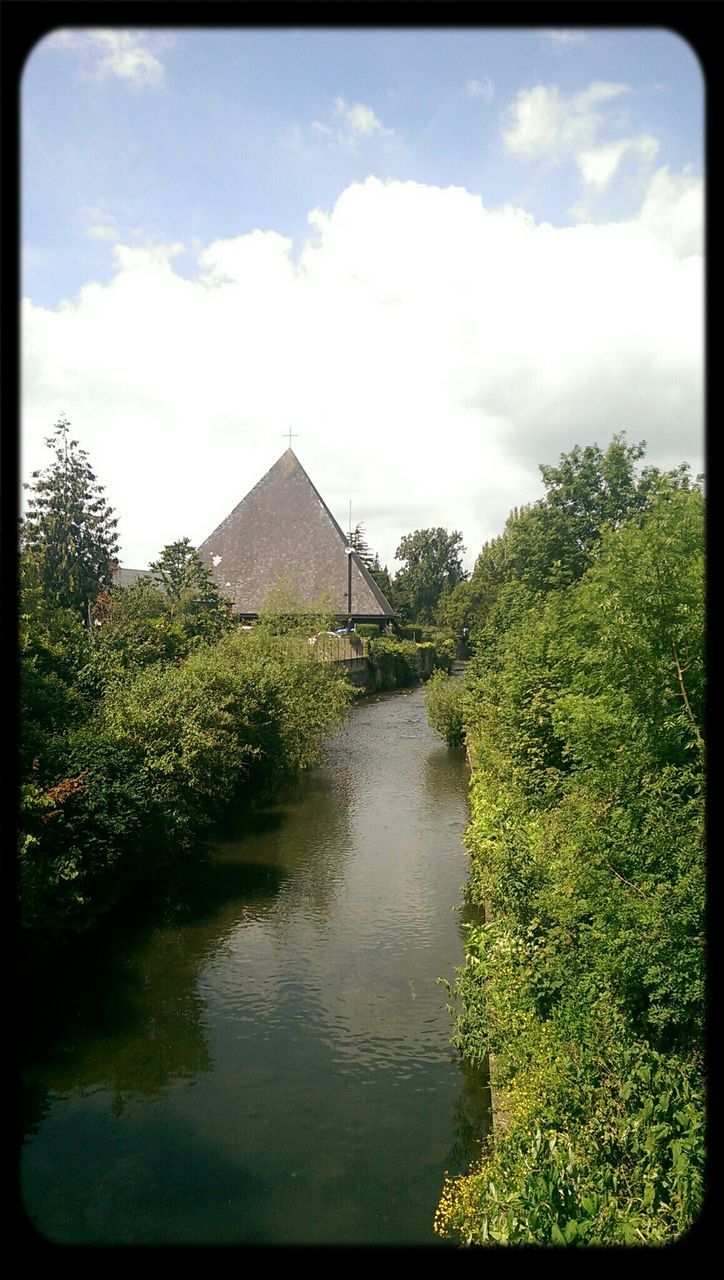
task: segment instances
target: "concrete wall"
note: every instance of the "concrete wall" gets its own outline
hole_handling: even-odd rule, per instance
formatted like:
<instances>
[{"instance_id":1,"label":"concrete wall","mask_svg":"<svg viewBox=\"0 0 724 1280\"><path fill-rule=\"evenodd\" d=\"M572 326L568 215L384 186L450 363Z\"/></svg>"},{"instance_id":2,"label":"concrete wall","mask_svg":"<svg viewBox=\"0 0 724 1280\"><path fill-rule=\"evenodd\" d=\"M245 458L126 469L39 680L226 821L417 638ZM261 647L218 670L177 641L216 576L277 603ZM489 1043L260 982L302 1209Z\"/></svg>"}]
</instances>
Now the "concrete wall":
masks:
<instances>
[{"instance_id":1,"label":"concrete wall","mask_svg":"<svg viewBox=\"0 0 724 1280\"><path fill-rule=\"evenodd\" d=\"M364 689L368 692L377 692L382 686L381 678L368 657L362 655L336 659L336 665L344 669L347 678L354 687ZM434 652L427 648L419 648L417 652L417 671L419 680L426 680L431 676L436 664Z\"/></svg>"}]
</instances>

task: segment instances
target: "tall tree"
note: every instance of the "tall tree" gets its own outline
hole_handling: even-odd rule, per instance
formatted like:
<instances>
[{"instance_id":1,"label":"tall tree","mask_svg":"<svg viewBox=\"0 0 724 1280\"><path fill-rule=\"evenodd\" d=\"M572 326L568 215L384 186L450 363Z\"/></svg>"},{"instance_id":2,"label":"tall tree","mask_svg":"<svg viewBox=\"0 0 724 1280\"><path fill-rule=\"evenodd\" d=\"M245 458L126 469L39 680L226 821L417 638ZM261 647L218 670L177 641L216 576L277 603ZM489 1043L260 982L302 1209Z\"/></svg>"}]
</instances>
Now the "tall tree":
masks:
<instances>
[{"instance_id":1,"label":"tall tree","mask_svg":"<svg viewBox=\"0 0 724 1280\"><path fill-rule=\"evenodd\" d=\"M637 465L644 456L645 444L627 445L624 433L614 435L604 452L597 444L576 447L568 454L561 454L559 466L540 465L546 495L536 503L511 511L502 534L486 543L478 556L470 583L470 592L450 603L466 608L466 622L480 638L485 629L489 639L513 617L526 592L541 595L577 582L592 563L604 531L617 529L631 519L640 522L660 494L697 489L685 463L666 474L651 466L639 470Z\"/></svg>"},{"instance_id":2,"label":"tall tree","mask_svg":"<svg viewBox=\"0 0 724 1280\"><path fill-rule=\"evenodd\" d=\"M402 539L394 555L404 563L394 580L395 598L408 619L423 622L433 622L439 601L444 591L450 591L467 576L463 569L461 557L465 549L462 543L462 534L456 531L450 533L442 527L414 531Z\"/></svg>"},{"instance_id":3,"label":"tall tree","mask_svg":"<svg viewBox=\"0 0 724 1280\"><path fill-rule=\"evenodd\" d=\"M209 570L188 537L165 546L158 560L152 563L150 567L155 580L164 593L170 615L182 622L187 633L208 640L216 639L229 625L231 613L229 602L222 596Z\"/></svg>"},{"instance_id":4,"label":"tall tree","mask_svg":"<svg viewBox=\"0 0 724 1280\"><path fill-rule=\"evenodd\" d=\"M514 576L528 582L536 590L546 590L580 578L591 562L593 552L605 529L614 529L648 508L662 487L689 488L688 468L684 465L665 475L654 467L645 467L639 472L636 466L645 454L645 441L632 446L626 443L625 432L613 436L605 452L597 444L575 447L569 454L561 454L559 466L541 465L539 469L547 492L545 498L511 517L506 526L509 544L508 561Z\"/></svg>"},{"instance_id":5,"label":"tall tree","mask_svg":"<svg viewBox=\"0 0 724 1280\"><path fill-rule=\"evenodd\" d=\"M102 587L110 585L118 546L116 534L117 520L88 461L88 455L70 435L70 422L62 415L45 443L55 453L55 461L44 471L33 472L33 483L25 486L31 493L27 512L21 523L21 548L48 609L69 608L80 614L85 625L89 624L90 608Z\"/></svg>"}]
</instances>

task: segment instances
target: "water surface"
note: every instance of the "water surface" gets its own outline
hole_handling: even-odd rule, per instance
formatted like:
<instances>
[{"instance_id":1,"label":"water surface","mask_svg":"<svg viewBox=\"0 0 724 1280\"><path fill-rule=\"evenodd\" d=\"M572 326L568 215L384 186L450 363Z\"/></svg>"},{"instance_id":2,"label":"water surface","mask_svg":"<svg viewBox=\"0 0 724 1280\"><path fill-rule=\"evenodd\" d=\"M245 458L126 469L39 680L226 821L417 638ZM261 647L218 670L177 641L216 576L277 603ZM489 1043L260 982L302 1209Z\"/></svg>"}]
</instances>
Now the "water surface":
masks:
<instances>
[{"instance_id":1,"label":"water surface","mask_svg":"<svg viewBox=\"0 0 724 1280\"><path fill-rule=\"evenodd\" d=\"M162 891L140 891L131 931L126 913L48 982L32 1021L34 1036L25 1070L26 1134L20 1178L26 1211L39 1231L52 1241L81 1243L234 1244L431 1244L433 1216L446 1169L460 1169L475 1152L475 1136L487 1125L487 1093L449 1046L451 1022L440 977L450 979L463 958L461 894L467 871L461 836L466 820L467 775L463 754L446 748L426 724L421 689L381 696L355 707L348 725L328 743L324 760L278 803L239 823L204 861L192 862Z\"/></svg>"}]
</instances>

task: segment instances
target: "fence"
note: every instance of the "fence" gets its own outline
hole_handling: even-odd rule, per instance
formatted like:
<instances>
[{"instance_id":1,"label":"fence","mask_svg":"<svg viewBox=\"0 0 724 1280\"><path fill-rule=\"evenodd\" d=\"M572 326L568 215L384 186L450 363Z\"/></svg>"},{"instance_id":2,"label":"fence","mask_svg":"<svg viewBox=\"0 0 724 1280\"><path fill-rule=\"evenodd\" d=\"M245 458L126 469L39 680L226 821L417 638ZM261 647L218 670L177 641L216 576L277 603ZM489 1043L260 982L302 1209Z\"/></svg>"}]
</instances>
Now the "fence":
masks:
<instances>
[{"instance_id":1,"label":"fence","mask_svg":"<svg viewBox=\"0 0 724 1280\"><path fill-rule=\"evenodd\" d=\"M338 636L331 633L322 633L316 636L311 637L309 643L314 646L315 657L321 661L345 661L366 656L368 646L364 639L355 635Z\"/></svg>"}]
</instances>

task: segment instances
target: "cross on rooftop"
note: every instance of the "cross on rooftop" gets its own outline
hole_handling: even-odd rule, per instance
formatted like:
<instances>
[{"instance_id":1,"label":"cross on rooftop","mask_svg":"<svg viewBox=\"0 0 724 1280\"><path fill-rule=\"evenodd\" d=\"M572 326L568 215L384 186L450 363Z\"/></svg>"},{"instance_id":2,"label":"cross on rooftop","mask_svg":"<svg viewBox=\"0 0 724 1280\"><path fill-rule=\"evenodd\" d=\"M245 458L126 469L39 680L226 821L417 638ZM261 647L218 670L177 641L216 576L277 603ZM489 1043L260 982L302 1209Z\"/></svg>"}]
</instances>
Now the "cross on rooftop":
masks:
<instances>
[{"instance_id":1,"label":"cross on rooftop","mask_svg":"<svg viewBox=\"0 0 724 1280\"><path fill-rule=\"evenodd\" d=\"M289 439L289 448L291 448L291 442L292 436L296 437L299 433L293 433L291 428L286 432L282 435L288 435Z\"/></svg>"}]
</instances>

